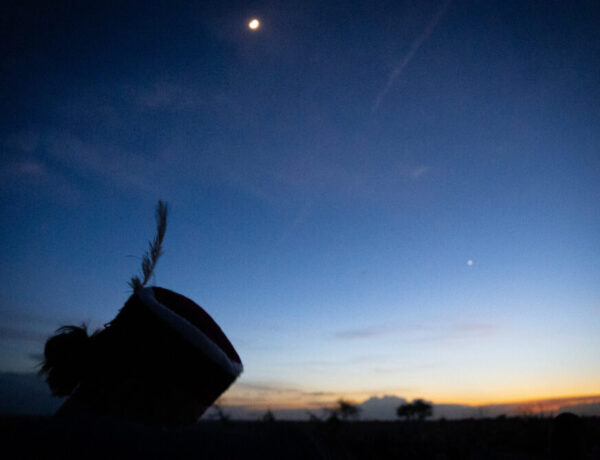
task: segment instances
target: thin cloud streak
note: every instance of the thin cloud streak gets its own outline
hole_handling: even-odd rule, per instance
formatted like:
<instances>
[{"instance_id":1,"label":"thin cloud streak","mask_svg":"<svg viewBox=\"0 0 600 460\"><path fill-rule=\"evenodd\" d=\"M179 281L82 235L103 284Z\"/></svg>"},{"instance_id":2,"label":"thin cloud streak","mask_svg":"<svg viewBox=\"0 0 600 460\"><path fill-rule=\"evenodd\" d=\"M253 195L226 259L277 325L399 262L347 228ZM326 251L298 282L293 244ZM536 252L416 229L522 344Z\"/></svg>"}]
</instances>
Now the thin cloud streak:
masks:
<instances>
[{"instance_id":1,"label":"thin cloud streak","mask_svg":"<svg viewBox=\"0 0 600 460\"><path fill-rule=\"evenodd\" d=\"M271 384L253 381L241 381L227 391L218 401L217 405L243 407L249 410L280 409L301 409L305 410L322 409L331 406L340 398L352 400L360 400L365 399L375 394L399 393L406 392L413 393L416 389L404 387L362 388L351 391L345 390L333 391L325 389L305 389L295 388L285 383L275 383Z\"/></svg>"},{"instance_id":2,"label":"thin cloud streak","mask_svg":"<svg viewBox=\"0 0 600 460\"><path fill-rule=\"evenodd\" d=\"M342 393L318 390L304 390L284 385L274 384L270 385L259 382L245 382L243 381L238 383L220 398L219 404L230 406L242 406L255 409L272 408L320 408L325 406L340 397Z\"/></svg>"},{"instance_id":3,"label":"thin cloud streak","mask_svg":"<svg viewBox=\"0 0 600 460\"><path fill-rule=\"evenodd\" d=\"M415 169L411 170L410 174L413 179L418 179L424 175L428 172L430 168L426 166L420 166L422 167L413 168Z\"/></svg>"},{"instance_id":4,"label":"thin cloud streak","mask_svg":"<svg viewBox=\"0 0 600 460\"><path fill-rule=\"evenodd\" d=\"M482 339L491 337L497 334L500 330L500 326L495 324L479 323L463 323L461 324L455 324L448 328L436 333L429 333L416 337L412 337L407 339L408 342L422 343L432 343L439 342L444 343L465 340Z\"/></svg>"},{"instance_id":5,"label":"thin cloud streak","mask_svg":"<svg viewBox=\"0 0 600 460\"><path fill-rule=\"evenodd\" d=\"M0 327L0 340L12 340L32 342L39 343L44 343L48 338L51 334L35 331L10 327L6 327L2 326L4 327Z\"/></svg>"},{"instance_id":6,"label":"thin cloud streak","mask_svg":"<svg viewBox=\"0 0 600 460\"><path fill-rule=\"evenodd\" d=\"M393 85L395 81L402 73L426 39L432 34L440 20L442 18L451 2L451 0L446 0L424 30L412 44L408 52L398 66L392 71L384 88L377 97L372 107L372 113L375 113L378 109L381 103Z\"/></svg>"},{"instance_id":7,"label":"thin cloud streak","mask_svg":"<svg viewBox=\"0 0 600 460\"><path fill-rule=\"evenodd\" d=\"M498 332L499 328L498 324L488 323L460 323L447 326L425 325L421 324L413 325L393 326L375 325L362 328L351 329L339 331L335 334L335 339L346 340L352 340L373 339L391 335L401 335L402 340L409 342L431 342L461 339L481 338L492 336Z\"/></svg>"},{"instance_id":8,"label":"thin cloud streak","mask_svg":"<svg viewBox=\"0 0 600 460\"><path fill-rule=\"evenodd\" d=\"M75 136L57 133L48 136L47 143L48 150L55 160L84 177L98 177L122 188L133 189L142 192L150 192L155 191L156 187L155 177L158 171L157 163L149 158L119 149L107 147L99 143L86 142Z\"/></svg>"},{"instance_id":9,"label":"thin cloud streak","mask_svg":"<svg viewBox=\"0 0 600 460\"><path fill-rule=\"evenodd\" d=\"M348 330L338 332L335 336L339 339L351 340L358 339L364 339L378 337L382 335L386 335L396 330L388 327L377 326L368 327Z\"/></svg>"}]
</instances>

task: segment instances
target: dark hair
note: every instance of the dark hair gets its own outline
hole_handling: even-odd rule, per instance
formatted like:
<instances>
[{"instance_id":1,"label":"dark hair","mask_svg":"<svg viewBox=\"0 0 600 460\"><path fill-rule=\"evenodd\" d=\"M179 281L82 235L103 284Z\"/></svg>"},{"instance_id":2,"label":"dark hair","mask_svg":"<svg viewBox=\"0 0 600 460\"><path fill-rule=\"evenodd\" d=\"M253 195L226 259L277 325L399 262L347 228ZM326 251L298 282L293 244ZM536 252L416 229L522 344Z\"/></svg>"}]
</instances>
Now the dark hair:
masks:
<instances>
[{"instance_id":1,"label":"dark hair","mask_svg":"<svg viewBox=\"0 0 600 460\"><path fill-rule=\"evenodd\" d=\"M92 339L88 334L86 324L80 326L64 326L58 329L55 335L46 341L44 352L44 357L39 374L44 377L54 396L69 396L82 379L87 370Z\"/></svg>"}]
</instances>

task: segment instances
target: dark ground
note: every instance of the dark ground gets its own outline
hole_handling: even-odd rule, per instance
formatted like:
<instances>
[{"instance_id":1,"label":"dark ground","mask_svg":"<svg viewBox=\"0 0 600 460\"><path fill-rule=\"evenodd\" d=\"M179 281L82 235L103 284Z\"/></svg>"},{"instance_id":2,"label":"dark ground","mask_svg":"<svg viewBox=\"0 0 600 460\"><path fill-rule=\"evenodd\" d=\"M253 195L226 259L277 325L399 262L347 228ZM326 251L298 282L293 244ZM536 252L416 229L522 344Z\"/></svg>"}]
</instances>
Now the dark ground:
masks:
<instances>
[{"instance_id":1,"label":"dark ground","mask_svg":"<svg viewBox=\"0 0 600 460\"><path fill-rule=\"evenodd\" d=\"M191 428L171 429L104 420L64 420L47 417L15 416L1 416L0 421L0 442L3 458L95 458L244 459L248 458L273 459L375 459L379 458L438 459L543 459L566 458L600 459L600 418L517 418L451 421L405 422L203 422Z\"/></svg>"}]
</instances>

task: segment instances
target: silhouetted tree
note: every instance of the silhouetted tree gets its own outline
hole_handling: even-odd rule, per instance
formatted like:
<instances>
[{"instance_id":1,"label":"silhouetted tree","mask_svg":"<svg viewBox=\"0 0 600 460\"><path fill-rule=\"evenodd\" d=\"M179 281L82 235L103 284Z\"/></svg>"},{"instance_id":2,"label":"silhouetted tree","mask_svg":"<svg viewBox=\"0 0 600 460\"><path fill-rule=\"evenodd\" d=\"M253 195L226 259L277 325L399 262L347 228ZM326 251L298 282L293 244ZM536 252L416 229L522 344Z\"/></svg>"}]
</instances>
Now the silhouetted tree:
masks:
<instances>
[{"instance_id":1,"label":"silhouetted tree","mask_svg":"<svg viewBox=\"0 0 600 460\"><path fill-rule=\"evenodd\" d=\"M403 418L406 420L411 420L413 417L414 413L414 409L412 403L407 402L400 405L397 409L397 415L399 418Z\"/></svg>"},{"instance_id":2,"label":"silhouetted tree","mask_svg":"<svg viewBox=\"0 0 600 460\"><path fill-rule=\"evenodd\" d=\"M276 420L275 416L274 415L270 409L264 413L262 417L262 421L267 422L275 422Z\"/></svg>"},{"instance_id":3,"label":"silhouetted tree","mask_svg":"<svg viewBox=\"0 0 600 460\"><path fill-rule=\"evenodd\" d=\"M416 417L420 420L424 420L428 417L431 417L433 414L433 407L431 403L427 402L422 399L417 399L413 401L414 410Z\"/></svg>"},{"instance_id":4,"label":"silhouetted tree","mask_svg":"<svg viewBox=\"0 0 600 460\"><path fill-rule=\"evenodd\" d=\"M431 403L427 402L422 399L416 399L411 403L405 403L401 405L397 408L397 416L406 420L411 420L415 418L419 420L424 420L428 417L432 416L433 412L433 407Z\"/></svg>"},{"instance_id":5,"label":"silhouetted tree","mask_svg":"<svg viewBox=\"0 0 600 460\"><path fill-rule=\"evenodd\" d=\"M315 414L309 411L308 410L307 414L311 423L319 423L323 421L323 419Z\"/></svg>"},{"instance_id":6,"label":"silhouetted tree","mask_svg":"<svg viewBox=\"0 0 600 460\"><path fill-rule=\"evenodd\" d=\"M360 409L357 405L349 401L343 399L339 399L336 404L332 411L332 416L334 415L343 419L343 420L347 420L351 418L355 418L359 416Z\"/></svg>"}]
</instances>

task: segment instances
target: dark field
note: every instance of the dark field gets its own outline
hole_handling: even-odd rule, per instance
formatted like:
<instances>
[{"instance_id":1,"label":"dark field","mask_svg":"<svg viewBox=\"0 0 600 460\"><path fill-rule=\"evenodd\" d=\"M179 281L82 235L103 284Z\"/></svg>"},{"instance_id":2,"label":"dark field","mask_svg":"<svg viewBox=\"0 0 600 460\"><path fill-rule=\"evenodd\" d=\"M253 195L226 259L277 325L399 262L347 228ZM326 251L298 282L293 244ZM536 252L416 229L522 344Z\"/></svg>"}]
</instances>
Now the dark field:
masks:
<instances>
[{"instance_id":1,"label":"dark field","mask_svg":"<svg viewBox=\"0 0 600 460\"><path fill-rule=\"evenodd\" d=\"M217 421L203 422L191 428L167 429L120 422L89 420L69 421L45 417L3 416L0 421L2 452L8 454L3 458L137 458L242 459L246 458L287 459L311 458L318 459L369 459L373 458L446 459L537 459L570 458L600 459L600 418L575 418L562 421L548 418L519 418L420 422L223 422Z\"/></svg>"}]
</instances>

